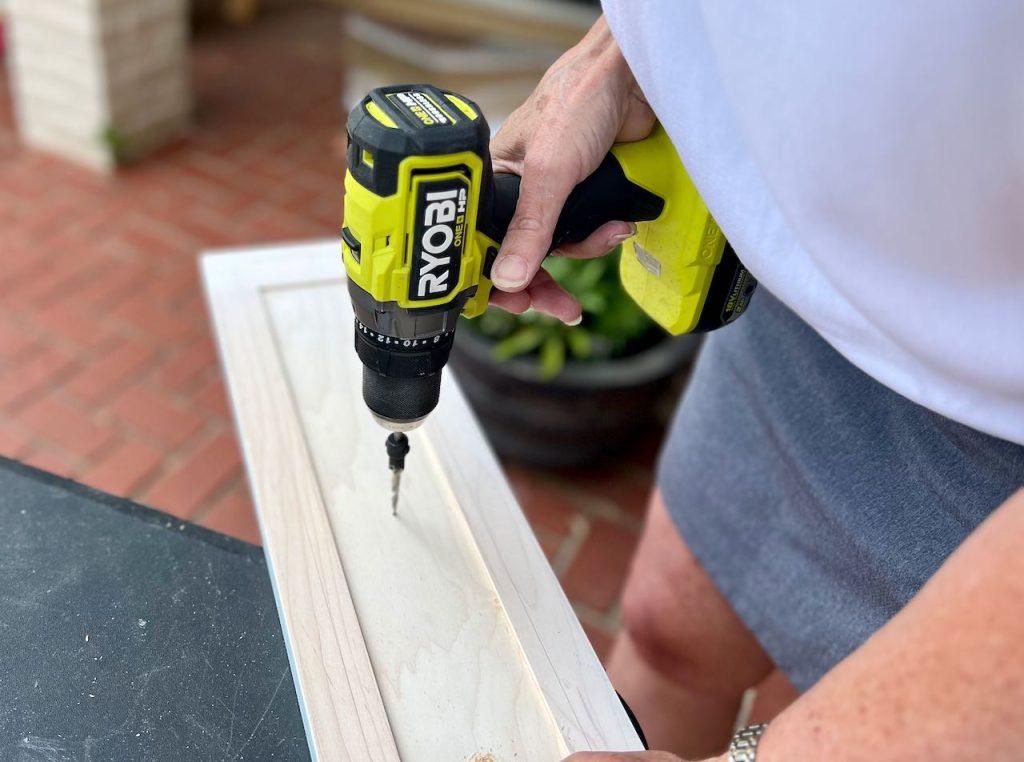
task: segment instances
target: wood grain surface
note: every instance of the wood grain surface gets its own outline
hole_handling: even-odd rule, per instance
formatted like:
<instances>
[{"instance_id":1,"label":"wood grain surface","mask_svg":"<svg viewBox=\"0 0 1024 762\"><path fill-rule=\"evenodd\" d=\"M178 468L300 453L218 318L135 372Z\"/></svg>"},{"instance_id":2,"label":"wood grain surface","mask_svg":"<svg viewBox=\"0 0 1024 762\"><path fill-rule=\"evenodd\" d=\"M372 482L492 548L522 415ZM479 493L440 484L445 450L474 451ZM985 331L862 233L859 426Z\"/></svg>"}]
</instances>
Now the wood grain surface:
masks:
<instances>
[{"instance_id":1,"label":"wood grain surface","mask_svg":"<svg viewBox=\"0 0 1024 762\"><path fill-rule=\"evenodd\" d=\"M318 759L556 761L572 751L588 749L640 749L640 743L452 377L444 379L440 405L422 429L412 433L398 517L392 517L383 432L371 419L360 397L361 367L352 348L352 315L336 242L207 256L204 271L211 305L312 749Z\"/></svg>"}]
</instances>

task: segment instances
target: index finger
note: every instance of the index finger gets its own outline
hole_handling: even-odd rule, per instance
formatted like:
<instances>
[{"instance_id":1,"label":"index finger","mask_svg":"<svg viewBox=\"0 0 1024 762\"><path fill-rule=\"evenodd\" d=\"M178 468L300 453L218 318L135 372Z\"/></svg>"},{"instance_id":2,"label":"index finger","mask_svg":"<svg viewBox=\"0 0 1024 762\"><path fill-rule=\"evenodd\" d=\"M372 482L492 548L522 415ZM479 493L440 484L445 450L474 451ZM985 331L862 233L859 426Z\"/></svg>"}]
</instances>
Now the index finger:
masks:
<instances>
[{"instance_id":1,"label":"index finger","mask_svg":"<svg viewBox=\"0 0 1024 762\"><path fill-rule=\"evenodd\" d=\"M520 291L532 280L549 250L556 222L566 199L578 181L578 168L561 153L536 145L530 149L523 162L518 203L492 270L492 280L495 286L504 291Z\"/></svg>"}]
</instances>

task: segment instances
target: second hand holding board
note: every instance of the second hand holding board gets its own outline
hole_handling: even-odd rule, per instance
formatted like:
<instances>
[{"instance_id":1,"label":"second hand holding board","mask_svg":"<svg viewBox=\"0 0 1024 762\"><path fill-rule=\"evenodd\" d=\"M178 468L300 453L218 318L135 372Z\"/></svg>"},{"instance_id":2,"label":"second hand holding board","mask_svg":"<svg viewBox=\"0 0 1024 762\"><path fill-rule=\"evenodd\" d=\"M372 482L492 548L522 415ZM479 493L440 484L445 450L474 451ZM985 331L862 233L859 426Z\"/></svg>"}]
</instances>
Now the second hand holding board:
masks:
<instances>
[{"instance_id":1,"label":"second hand holding board","mask_svg":"<svg viewBox=\"0 0 1024 762\"><path fill-rule=\"evenodd\" d=\"M486 309L491 288L490 271L519 200L519 176L493 173L488 147L490 131L477 105L462 96L427 85L401 85L374 89L354 107L349 119L342 250L355 317L355 347L363 366L363 398L375 419L390 432L386 445L393 482L392 509L397 510L399 480L409 448L405 432L418 427L437 404L442 371L452 347L459 316L477 317ZM696 190L662 126L656 125L650 136L638 142L616 144L594 172L571 191L556 225L549 252L566 242L581 241L607 221L635 221L638 232L623 244L619 275L626 290L649 316L672 334L709 331L733 322L745 309L757 283L736 256Z\"/></svg>"}]
</instances>

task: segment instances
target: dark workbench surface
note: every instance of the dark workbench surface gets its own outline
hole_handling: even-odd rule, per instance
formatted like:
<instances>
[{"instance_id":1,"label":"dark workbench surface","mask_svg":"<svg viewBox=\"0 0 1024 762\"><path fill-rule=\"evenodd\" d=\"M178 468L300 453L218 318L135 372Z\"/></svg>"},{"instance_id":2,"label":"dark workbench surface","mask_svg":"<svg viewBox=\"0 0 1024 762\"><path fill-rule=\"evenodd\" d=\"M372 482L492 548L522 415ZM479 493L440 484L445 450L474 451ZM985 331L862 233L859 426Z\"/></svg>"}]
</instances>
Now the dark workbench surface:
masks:
<instances>
[{"instance_id":1,"label":"dark workbench surface","mask_svg":"<svg viewBox=\"0 0 1024 762\"><path fill-rule=\"evenodd\" d=\"M310 759L266 566L260 548L180 521L175 518L0 458L0 760L102 762L121 760L306 760Z\"/></svg>"}]
</instances>

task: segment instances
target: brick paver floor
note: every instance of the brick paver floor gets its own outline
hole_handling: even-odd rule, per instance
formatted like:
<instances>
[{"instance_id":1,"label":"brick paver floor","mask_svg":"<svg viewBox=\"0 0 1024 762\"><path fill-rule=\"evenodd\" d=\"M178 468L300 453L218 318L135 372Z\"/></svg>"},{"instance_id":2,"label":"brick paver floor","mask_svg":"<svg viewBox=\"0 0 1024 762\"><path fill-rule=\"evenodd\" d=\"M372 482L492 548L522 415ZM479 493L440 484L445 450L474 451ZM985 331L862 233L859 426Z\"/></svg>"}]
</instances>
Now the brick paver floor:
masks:
<instances>
[{"instance_id":1,"label":"brick paver floor","mask_svg":"<svg viewBox=\"0 0 1024 762\"><path fill-rule=\"evenodd\" d=\"M196 253L208 247L313 238L336 234L340 222L343 163L338 151L342 134L340 17L325 7L271 13L250 28L205 31L194 39L195 126L187 139L108 179L18 145L4 67L0 64L0 453L255 542L259 541L198 280ZM650 454L607 470L556 475L510 464L508 475L544 547L600 652L605 654L618 618L618 595L639 528L653 458Z\"/></svg>"}]
</instances>

